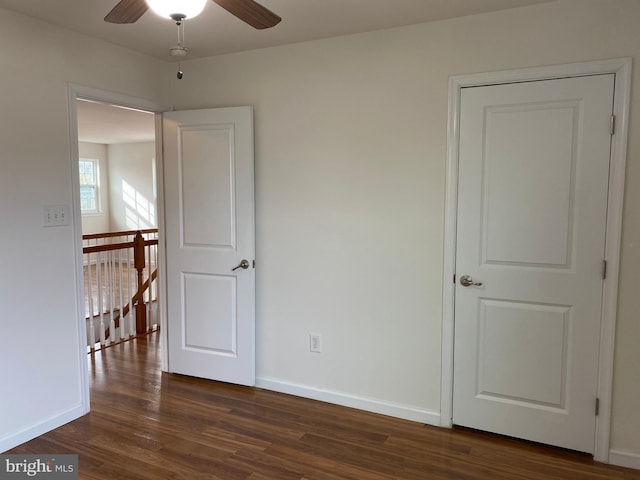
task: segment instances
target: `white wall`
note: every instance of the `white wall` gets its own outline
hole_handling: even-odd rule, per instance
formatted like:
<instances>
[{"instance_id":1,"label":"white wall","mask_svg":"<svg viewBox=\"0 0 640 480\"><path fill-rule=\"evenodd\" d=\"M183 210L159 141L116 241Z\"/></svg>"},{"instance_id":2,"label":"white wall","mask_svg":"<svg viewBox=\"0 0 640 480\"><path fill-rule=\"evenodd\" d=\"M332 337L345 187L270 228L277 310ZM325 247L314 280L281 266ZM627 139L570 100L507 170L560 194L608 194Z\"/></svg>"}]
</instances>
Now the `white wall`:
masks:
<instances>
[{"instance_id":1,"label":"white wall","mask_svg":"<svg viewBox=\"0 0 640 480\"><path fill-rule=\"evenodd\" d=\"M79 158L98 159L100 171L100 194L101 210L99 214L82 214L83 234L153 228L157 228L157 213L155 179L155 143L151 142L124 144L111 144L107 145L83 142L79 142Z\"/></svg>"},{"instance_id":2,"label":"white wall","mask_svg":"<svg viewBox=\"0 0 640 480\"><path fill-rule=\"evenodd\" d=\"M296 388L302 393L327 392L332 398L391 408L429 420L437 417L440 406L440 344L447 105L447 83L449 75L626 56L640 60L640 4L635 0L564 0L529 8L193 61L183 62L184 80L167 80L161 99L158 81L175 78L175 67L5 11L0 12L0 64L5 73L0 80L0 106L11 115L0 120L0 221L1 258L0 299L4 314L0 321L0 451L80 413L82 366L78 352L73 242L80 225L42 229L42 205L71 204L70 153L66 87L68 81L191 108L248 104L255 106L257 223L257 370L261 380L275 388ZM640 113L640 77L634 75L620 290L612 439L612 448L630 458L640 453L639 323L640 298L634 276L640 261L640 164L640 128L634 120ZM314 356L307 351L309 330L323 334L324 354ZM41 321L47 316L60 319L54 323Z\"/></svg>"},{"instance_id":3,"label":"white wall","mask_svg":"<svg viewBox=\"0 0 640 480\"><path fill-rule=\"evenodd\" d=\"M110 198L111 206L111 227L113 231L120 231L153 228L157 228L157 217L155 179L155 143L151 142L146 143L124 144L112 144L108 146Z\"/></svg>"},{"instance_id":4,"label":"white wall","mask_svg":"<svg viewBox=\"0 0 640 480\"><path fill-rule=\"evenodd\" d=\"M0 107L5 114L0 120L0 263L0 302L2 313L0 320L0 452L83 413L82 405L85 365L79 353L83 343L78 334L74 247L75 237L81 235L81 225L42 228L43 205L68 205L73 213L71 182L72 163L69 136L68 82L155 100L160 99L159 83L165 66L160 62L115 46L67 31L0 9L0 68L4 73L0 78Z\"/></svg>"},{"instance_id":5,"label":"white wall","mask_svg":"<svg viewBox=\"0 0 640 480\"><path fill-rule=\"evenodd\" d=\"M184 79L167 86L168 101L179 109L252 104L255 109L257 243L257 372L262 384L275 388L373 407L380 406L434 421L440 409L440 378L443 240L448 78L452 75L629 56L640 62L640 3L635 0L563 0L532 7L352 36L183 62ZM640 391L637 373L640 368L640 298L635 277L640 260L640 164L640 128L635 120L640 113L640 76L634 75L623 236L612 437L612 448L640 465ZM324 354L309 354L307 334L311 331L323 334Z\"/></svg>"},{"instance_id":6,"label":"white wall","mask_svg":"<svg viewBox=\"0 0 640 480\"><path fill-rule=\"evenodd\" d=\"M107 151L107 145L84 142L78 142L79 158L85 158L98 160L99 172L99 185L100 207L99 213L82 215L82 230L83 234L99 233L110 231L110 211L109 188L109 182L108 171L109 167Z\"/></svg>"}]
</instances>

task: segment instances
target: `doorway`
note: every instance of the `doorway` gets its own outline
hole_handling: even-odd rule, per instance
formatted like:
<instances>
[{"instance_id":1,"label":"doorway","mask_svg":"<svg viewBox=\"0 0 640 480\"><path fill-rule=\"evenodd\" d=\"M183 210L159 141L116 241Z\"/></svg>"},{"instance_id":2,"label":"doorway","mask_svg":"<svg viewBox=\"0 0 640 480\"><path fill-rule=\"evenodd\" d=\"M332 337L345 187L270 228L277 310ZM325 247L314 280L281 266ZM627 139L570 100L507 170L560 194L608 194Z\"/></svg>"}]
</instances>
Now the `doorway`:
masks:
<instances>
[{"instance_id":1,"label":"doorway","mask_svg":"<svg viewBox=\"0 0 640 480\"><path fill-rule=\"evenodd\" d=\"M88 228L104 228L110 223L111 209L106 207L99 191L94 197L95 203L88 202L86 191L81 194L80 181L80 159L97 160L94 164L100 170L99 156L96 152L104 152L109 149L95 146L100 145L117 144L117 138L124 139L124 134L117 129L124 124L111 117L111 125L108 125L108 114L117 116L131 112L142 112L153 120L154 136L152 140L154 155L159 164L161 159L155 148L156 114L164 109L161 105L141 99L74 84L68 84L68 105L70 128L70 149L73 207L73 223L76 227L75 249L76 267L76 289L79 344L81 347L79 352L81 365L88 366L87 350L89 323L86 318L85 291L85 280L82 233L83 218L81 205L93 207L95 217L87 216L92 219L85 223ZM81 100L84 106L96 108L111 108L102 112L103 116L95 115L93 120L103 118L95 125L88 125L83 133L79 133L79 111L78 104ZM83 410L89 412L89 385L88 374L82 378L83 396ZM158 207L155 211L155 219L161 220L161 205L158 201ZM91 137L91 132L104 130L101 138ZM100 176L96 171L97 186L105 187L104 180L100 185ZM160 307L158 319L162 330L163 315ZM162 298L162 284L160 276L159 291ZM106 131L111 131L113 137L104 136ZM161 169L157 168L157 177L161 179ZM162 256L158 255L160 268L162 268ZM146 219L150 218L147 203ZM84 140L82 155L80 141ZM124 185L120 175L119 180L120 186ZM153 197L155 190L147 196ZM161 221L157 227L162 228ZM120 150L126 147L116 147ZM133 220L130 215L129 222Z\"/></svg>"},{"instance_id":2,"label":"doorway","mask_svg":"<svg viewBox=\"0 0 640 480\"><path fill-rule=\"evenodd\" d=\"M158 243L158 268L164 272L175 268L183 284L171 284L174 309L171 315L183 326L176 330L173 346L186 352L192 360L194 352L226 368L222 374L194 370L202 365L190 361L189 372L178 367L179 355L175 351L170 364L169 348L161 348L162 371L186 373L235 383L252 385L255 380L255 238L253 160L253 110L249 107L241 107L172 112L166 115L163 123L162 107L142 100L72 85L69 94L73 147L78 144L76 102L78 98L121 107L155 113L156 158L158 185L157 206L158 232L163 241ZM159 304L159 321L162 345L169 346L167 314L167 274L158 275ZM182 257L176 253L180 250L208 252L202 263L209 269L203 272L193 265L185 266ZM82 246L79 237L76 245L78 299L83 299ZM72 156L74 181L74 205L80 206L79 175L77 165L80 153L76 149ZM211 297L226 298L226 307L212 313L209 305ZM86 337L83 302L78 302L81 340ZM217 322L215 328L205 322L197 323L197 313L205 313ZM220 271L211 268L214 250L221 255ZM74 210L74 225L81 225L80 210L77 206ZM219 185L212 194L210 180L217 179ZM165 237L176 241L167 243L164 236L168 231L175 235ZM163 160L163 140L169 152ZM85 407L88 412L88 384L85 379L87 401ZM191 176L186 189L185 174ZM229 227L209 230L213 225ZM164 173L166 167L170 175L169 181ZM226 180L222 180L221 172L225 172ZM83 354L82 365L87 361ZM173 259L170 266L167 257Z\"/></svg>"},{"instance_id":3,"label":"doorway","mask_svg":"<svg viewBox=\"0 0 640 480\"><path fill-rule=\"evenodd\" d=\"M85 315L87 326L87 348L89 352L117 343L130 340L137 334L157 329L158 322L157 255L157 219L155 121L153 113L80 98L76 100L78 135L80 206L82 221L84 296ZM132 245L138 234L145 242Z\"/></svg>"},{"instance_id":4,"label":"doorway","mask_svg":"<svg viewBox=\"0 0 640 480\"><path fill-rule=\"evenodd\" d=\"M459 258L457 249L459 196L465 194L459 190L461 145L461 106L463 89L491 85L501 85L596 75L610 75L615 92L612 109L617 123L615 134L611 138L611 162L607 171L605 202L606 225L604 229L603 257L607 261L608 273L603 283L599 323L596 327L598 339L595 346L599 360L592 367L596 372L591 372L596 380L595 396L592 400L593 416L597 401L601 410L595 419L593 448L588 448L597 460L608 461L608 452L613 351L613 336L615 329L615 301L617 294L617 278L624 175L627 112L629 95L630 62L626 59L506 72L455 77L450 80L450 120L447 188L448 194L445 241L445 284L444 292L442 413L441 424L448 427L457 422L455 402L454 370L460 376L459 370L454 364L454 339L458 332L454 315L461 313L457 310L460 292L475 292L475 305L494 302L487 285L472 285L484 282L473 272L456 271ZM557 400L562 405L563 399L537 398L539 410L565 409L549 405ZM517 397L513 390L506 394L504 392L494 395L503 405ZM471 284L462 288L458 282L465 273L471 273ZM569 361L564 354L565 340L558 342L559 358ZM560 308L561 302L553 307L534 302L538 313L546 308ZM558 319L567 317L557 311L546 311L543 316L548 319L556 312ZM473 398L487 394L478 391L476 382ZM478 352L475 352L474 362L475 374L479 371L477 364ZM486 228L482 237L478 238L477 245L487 238ZM511 269L511 265L495 265L499 268ZM476 247L486 260L486 251ZM520 386L529 387L532 383L524 381ZM561 325L570 325L570 320L562 320ZM496 361L496 365L504 361L504 355ZM526 437L512 432L505 432L511 435ZM522 307L523 301L519 300L515 304ZM597 261L602 269L602 257ZM484 332L490 327L483 323ZM562 396L567 390L560 389ZM609 118L604 124L608 128Z\"/></svg>"}]
</instances>

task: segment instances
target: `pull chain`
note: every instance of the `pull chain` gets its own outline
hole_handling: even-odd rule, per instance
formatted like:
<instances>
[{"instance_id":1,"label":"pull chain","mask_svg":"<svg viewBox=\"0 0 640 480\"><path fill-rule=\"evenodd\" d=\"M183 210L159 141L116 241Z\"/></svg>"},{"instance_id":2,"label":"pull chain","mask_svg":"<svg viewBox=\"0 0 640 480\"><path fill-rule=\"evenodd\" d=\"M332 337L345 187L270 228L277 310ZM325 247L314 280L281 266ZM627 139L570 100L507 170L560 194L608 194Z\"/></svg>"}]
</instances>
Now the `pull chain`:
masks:
<instances>
[{"instance_id":1,"label":"pull chain","mask_svg":"<svg viewBox=\"0 0 640 480\"><path fill-rule=\"evenodd\" d=\"M180 56L186 56L187 50L184 44L184 20L182 19L176 21L177 29L177 38L178 42L177 47L178 48L172 49L172 54ZM181 63L182 62L178 61L177 79L181 80L184 75L181 69Z\"/></svg>"}]
</instances>

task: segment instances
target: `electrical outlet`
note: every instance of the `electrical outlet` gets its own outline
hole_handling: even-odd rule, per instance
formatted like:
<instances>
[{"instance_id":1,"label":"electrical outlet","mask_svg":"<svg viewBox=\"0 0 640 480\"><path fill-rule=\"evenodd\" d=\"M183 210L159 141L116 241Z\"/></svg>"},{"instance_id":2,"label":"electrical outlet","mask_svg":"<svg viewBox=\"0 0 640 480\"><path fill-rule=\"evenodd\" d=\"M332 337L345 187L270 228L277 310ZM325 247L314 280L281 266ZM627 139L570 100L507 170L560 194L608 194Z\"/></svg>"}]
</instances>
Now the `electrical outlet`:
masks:
<instances>
[{"instance_id":1,"label":"electrical outlet","mask_svg":"<svg viewBox=\"0 0 640 480\"><path fill-rule=\"evenodd\" d=\"M310 351L314 353L322 353L322 339L320 334L316 333L310 333L309 335Z\"/></svg>"}]
</instances>

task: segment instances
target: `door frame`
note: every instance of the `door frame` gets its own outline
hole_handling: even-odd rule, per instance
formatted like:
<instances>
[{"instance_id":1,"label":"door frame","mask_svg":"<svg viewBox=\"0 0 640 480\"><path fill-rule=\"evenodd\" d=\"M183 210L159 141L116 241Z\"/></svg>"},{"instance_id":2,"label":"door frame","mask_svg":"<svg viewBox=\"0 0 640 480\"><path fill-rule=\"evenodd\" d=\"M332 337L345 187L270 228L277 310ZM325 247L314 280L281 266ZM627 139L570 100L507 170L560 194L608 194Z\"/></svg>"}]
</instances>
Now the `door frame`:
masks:
<instances>
[{"instance_id":1,"label":"door frame","mask_svg":"<svg viewBox=\"0 0 640 480\"><path fill-rule=\"evenodd\" d=\"M453 393L455 285L452 281L456 263L456 246L460 101L462 88L480 86L603 74L615 74L614 99L615 133L612 137L610 163L605 252L607 263L607 277L604 282L599 351L598 383L597 394L599 399L600 411L596 419L594 460L609 463L609 454L616 316L622 223L629 116L632 62L631 57L607 60L455 76L449 78L445 216L443 282L443 303L440 426L453 427Z\"/></svg>"},{"instance_id":2,"label":"door frame","mask_svg":"<svg viewBox=\"0 0 640 480\"><path fill-rule=\"evenodd\" d=\"M84 286L82 232L82 221L80 203L80 183L78 165L79 160L77 100L89 100L116 106L155 113L156 175L158 226L160 240L158 244L158 266L161 272L165 272L164 244L164 223L162 147L161 112L168 110L160 104L149 100L72 83L68 83L69 136L72 200L71 217L74 239L74 248L78 329L80 364L82 370L80 378L82 393L82 406L85 413L90 411L90 400L88 362L86 347L86 324L84 306ZM158 275L159 301L159 318L161 335L166 335L166 315L165 311L166 293L166 283L162 273ZM167 363L163 348L162 369L165 372Z\"/></svg>"}]
</instances>

